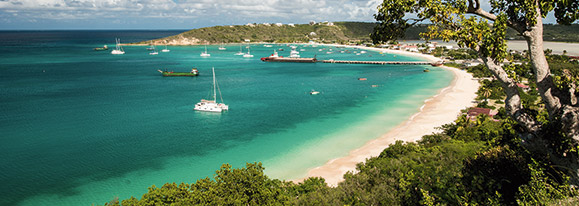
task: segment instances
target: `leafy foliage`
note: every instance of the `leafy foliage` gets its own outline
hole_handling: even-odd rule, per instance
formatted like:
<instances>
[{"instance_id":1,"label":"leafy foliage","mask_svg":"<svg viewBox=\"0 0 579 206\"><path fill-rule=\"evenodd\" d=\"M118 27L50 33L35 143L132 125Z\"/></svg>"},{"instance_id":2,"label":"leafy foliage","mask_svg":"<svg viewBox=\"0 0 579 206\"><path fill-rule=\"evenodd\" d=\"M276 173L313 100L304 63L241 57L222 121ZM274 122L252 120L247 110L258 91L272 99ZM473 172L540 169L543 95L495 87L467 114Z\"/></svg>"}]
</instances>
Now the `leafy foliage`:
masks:
<instances>
[{"instance_id":1,"label":"leafy foliage","mask_svg":"<svg viewBox=\"0 0 579 206\"><path fill-rule=\"evenodd\" d=\"M266 177L261 163L248 163L245 168L233 169L225 163L215 174L213 179L207 178L201 179L193 184L185 184L168 183L159 188L153 186L139 199L133 197L119 202L114 200L105 205L480 205L543 204L572 195L566 187L565 176L549 167L549 161L543 158L534 158L520 145L514 121L509 119L498 122L483 115L472 121L463 114L455 122L442 126L442 132L424 136L416 143L406 143L398 141L382 151L380 155L357 165L357 171L344 174L345 180L334 188L328 186L323 178L316 177L307 179L300 183L284 182Z\"/></svg>"}]
</instances>

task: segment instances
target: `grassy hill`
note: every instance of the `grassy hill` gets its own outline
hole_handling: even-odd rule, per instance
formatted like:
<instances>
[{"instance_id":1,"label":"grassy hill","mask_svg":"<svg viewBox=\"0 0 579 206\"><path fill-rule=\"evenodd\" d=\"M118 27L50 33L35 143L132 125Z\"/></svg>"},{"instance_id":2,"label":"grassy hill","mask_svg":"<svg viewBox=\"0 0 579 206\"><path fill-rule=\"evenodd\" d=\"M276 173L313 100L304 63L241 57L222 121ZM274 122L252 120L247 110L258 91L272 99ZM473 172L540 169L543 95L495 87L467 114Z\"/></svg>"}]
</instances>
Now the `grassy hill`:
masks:
<instances>
[{"instance_id":1,"label":"grassy hill","mask_svg":"<svg viewBox=\"0 0 579 206\"><path fill-rule=\"evenodd\" d=\"M218 26L195 29L176 35L160 39L153 40L155 43L162 44L187 45L192 44L202 44L237 43L244 42L246 38L253 42L275 42L280 43L303 42L307 42L311 40L328 43L342 43L362 41L370 41L369 35L375 26L375 23L357 22L337 22L333 25L323 24L308 25L310 24L299 24L292 26L285 24L281 26L259 24L251 26L246 25L226 26ZM136 44L147 44L150 42L140 42Z\"/></svg>"}]
</instances>

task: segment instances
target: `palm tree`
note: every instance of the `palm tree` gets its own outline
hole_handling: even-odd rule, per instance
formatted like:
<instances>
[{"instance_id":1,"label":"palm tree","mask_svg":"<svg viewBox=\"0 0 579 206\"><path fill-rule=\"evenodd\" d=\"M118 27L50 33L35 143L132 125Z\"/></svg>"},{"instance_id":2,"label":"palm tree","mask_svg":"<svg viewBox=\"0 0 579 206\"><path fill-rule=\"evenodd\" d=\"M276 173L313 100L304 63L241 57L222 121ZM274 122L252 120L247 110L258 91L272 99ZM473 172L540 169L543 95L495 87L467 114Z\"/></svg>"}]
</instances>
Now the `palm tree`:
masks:
<instances>
[{"instance_id":1,"label":"palm tree","mask_svg":"<svg viewBox=\"0 0 579 206\"><path fill-rule=\"evenodd\" d=\"M483 86L484 87L481 87L479 91L479 95L480 95L485 98L484 101L487 102L488 102L488 98L490 97L491 93L491 89L488 88Z\"/></svg>"}]
</instances>

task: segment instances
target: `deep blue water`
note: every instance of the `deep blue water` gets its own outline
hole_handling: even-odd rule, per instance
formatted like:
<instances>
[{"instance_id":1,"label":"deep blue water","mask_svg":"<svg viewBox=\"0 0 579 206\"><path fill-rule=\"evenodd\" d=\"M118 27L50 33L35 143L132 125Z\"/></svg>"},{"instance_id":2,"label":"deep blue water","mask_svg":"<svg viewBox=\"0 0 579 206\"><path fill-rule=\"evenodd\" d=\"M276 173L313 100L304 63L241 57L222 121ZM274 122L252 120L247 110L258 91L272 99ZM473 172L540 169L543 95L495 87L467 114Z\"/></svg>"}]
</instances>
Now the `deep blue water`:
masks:
<instances>
[{"instance_id":1,"label":"deep blue water","mask_svg":"<svg viewBox=\"0 0 579 206\"><path fill-rule=\"evenodd\" d=\"M152 56L141 46L124 47L126 55L111 55L110 51L93 51L92 48L107 45L114 48L114 38L121 38L121 42L135 42L178 34L183 31L25 31L15 32L0 31L0 146L0 205L78 205L103 204L117 196L123 199L133 196L139 197L152 184L160 185L166 182L193 182L199 178L210 176L224 162L240 167L246 162L260 161L271 164L270 173L274 178L296 178L311 168L344 153L384 132L415 113L425 100L450 83L452 76L449 72L436 68L427 73L422 72L425 66L274 63L260 62L259 57L268 56L272 49L285 48L279 55L288 56L290 48L281 44L268 49L262 45L251 45L251 51L256 57L249 59L233 55L239 51L239 45L227 45L227 51L219 51L216 46L209 46L210 59L200 57L203 46L169 46L170 52ZM362 55L356 55L360 50L347 48L299 46L302 57L316 56L321 59L420 61L412 58L368 51ZM231 110L220 115L192 111L193 105L202 98L207 98L212 82L210 72L214 66L224 100ZM391 122L378 123L363 134L346 138L353 143L348 146L323 147L324 154L310 153L305 149L316 145L320 141L337 141L344 134L359 132L355 125L365 124L376 115L392 115ZM197 77L163 77L155 70L162 69L188 71L193 67L199 68L201 75ZM313 160L283 166L275 162L300 158ZM312 96L307 93L313 89L321 91L320 95ZM357 81L358 77L367 77L368 81Z\"/></svg>"}]
</instances>

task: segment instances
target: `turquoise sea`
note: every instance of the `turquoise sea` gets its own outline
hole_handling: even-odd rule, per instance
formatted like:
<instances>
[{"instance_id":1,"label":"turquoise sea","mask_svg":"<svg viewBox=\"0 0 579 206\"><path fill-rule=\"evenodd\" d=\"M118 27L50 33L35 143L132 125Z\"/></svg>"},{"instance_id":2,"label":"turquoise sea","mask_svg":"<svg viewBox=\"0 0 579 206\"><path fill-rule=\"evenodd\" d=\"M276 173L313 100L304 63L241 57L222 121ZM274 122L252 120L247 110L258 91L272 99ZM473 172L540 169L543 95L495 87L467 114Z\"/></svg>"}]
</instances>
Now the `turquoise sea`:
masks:
<instances>
[{"instance_id":1,"label":"turquoise sea","mask_svg":"<svg viewBox=\"0 0 579 206\"><path fill-rule=\"evenodd\" d=\"M241 49L239 44L226 45L227 50L221 51L215 46L208 46L209 58L199 57L205 46L169 46L170 52L150 56L144 46L125 46L125 55L113 55L108 51L93 51L93 47L114 46L115 37L124 42L133 42L173 35L183 31L1 31L0 37L0 152L0 205L80 205L103 204L115 198L140 197L152 185L160 186L167 182L193 182L200 178L211 177L224 162L240 168L247 162L263 162L269 177L289 180L304 177L308 170L341 156L386 132L419 111L425 100L437 94L439 90L449 85L453 77L451 72L429 66L284 63L261 62L258 58L268 56L276 49L284 48L279 55L288 56L291 48L284 44L265 48L263 44L251 44L252 59L233 55ZM358 56L361 50L323 46L297 45L302 57L343 60L422 61L415 58L369 51ZM193 111L194 104L208 97L212 81L211 70L214 66L223 98L231 110L220 114ZM156 70L190 71L193 66L199 69L200 77L162 77ZM309 95L312 89L320 91L320 95ZM425 66L432 72L423 73Z\"/></svg>"}]
</instances>

